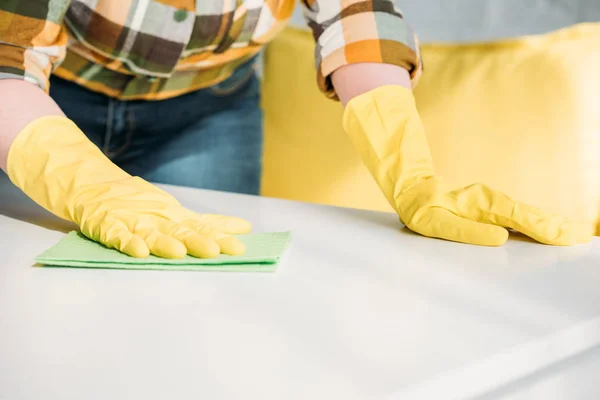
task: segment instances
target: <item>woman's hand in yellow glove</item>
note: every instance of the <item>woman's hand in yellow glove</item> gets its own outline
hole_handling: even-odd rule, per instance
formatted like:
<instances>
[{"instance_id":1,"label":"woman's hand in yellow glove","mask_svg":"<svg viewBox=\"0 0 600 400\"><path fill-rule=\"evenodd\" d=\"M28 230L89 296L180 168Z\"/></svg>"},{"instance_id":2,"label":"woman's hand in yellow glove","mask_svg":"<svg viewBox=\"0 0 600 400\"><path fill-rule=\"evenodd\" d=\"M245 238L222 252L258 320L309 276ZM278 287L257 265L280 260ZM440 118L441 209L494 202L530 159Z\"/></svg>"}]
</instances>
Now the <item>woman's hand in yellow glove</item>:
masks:
<instances>
[{"instance_id":1,"label":"woman's hand in yellow glove","mask_svg":"<svg viewBox=\"0 0 600 400\"><path fill-rule=\"evenodd\" d=\"M231 234L241 234L249 232L251 228L250 223L239 218L208 214L198 214L182 207L174 197L153 185L137 177L127 177L121 180L90 185L78 191L72 201L73 218L86 236L109 247L114 248L134 257L146 257L151 253L157 256L167 258L182 258L187 254L203 258L212 258L222 253L232 255L243 254L245 246Z\"/></svg>"},{"instance_id":2,"label":"woman's hand in yellow glove","mask_svg":"<svg viewBox=\"0 0 600 400\"><path fill-rule=\"evenodd\" d=\"M540 242L555 245L569 245L590 241L592 232L562 217L543 212L539 209L516 202L505 195L480 184L454 190L445 186L441 178L435 175L426 136L410 90L401 86L383 86L355 97L347 104L344 115L344 127L363 160L388 200L403 222L409 229L426 236L479 245L501 245L507 240L508 232L505 228L511 228L521 232Z\"/></svg>"},{"instance_id":3,"label":"woman's hand in yellow glove","mask_svg":"<svg viewBox=\"0 0 600 400\"><path fill-rule=\"evenodd\" d=\"M12 181L37 203L56 215L79 225L83 234L91 239L135 257L145 257L151 254L167 258L181 258L188 254L198 257L216 257L221 253L235 255L244 253L244 245L231 234L248 233L251 228L250 223L239 218L214 215L201 215L186 209L171 195L140 178L130 176L108 160L96 146L92 144L73 122L64 117L51 116L41 118L27 125L14 140L8 155L8 173Z\"/></svg>"},{"instance_id":4,"label":"woman's hand in yellow glove","mask_svg":"<svg viewBox=\"0 0 600 400\"><path fill-rule=\"evenodd\" d=\"M510 228L520 232L539 242L552 245L571 245L588 242L591 238L591 233L562 217L550 214L534 207L517 202L500 192L493 190L483 184L475 184L459 189L451 190L437 177L430 177L419 181L416 185L398 195L395 203L401 220L409 229L425 236L478 245L497 246L504 244L508 237L508 231L504 228Z\"/></svg>"}]
</instances>

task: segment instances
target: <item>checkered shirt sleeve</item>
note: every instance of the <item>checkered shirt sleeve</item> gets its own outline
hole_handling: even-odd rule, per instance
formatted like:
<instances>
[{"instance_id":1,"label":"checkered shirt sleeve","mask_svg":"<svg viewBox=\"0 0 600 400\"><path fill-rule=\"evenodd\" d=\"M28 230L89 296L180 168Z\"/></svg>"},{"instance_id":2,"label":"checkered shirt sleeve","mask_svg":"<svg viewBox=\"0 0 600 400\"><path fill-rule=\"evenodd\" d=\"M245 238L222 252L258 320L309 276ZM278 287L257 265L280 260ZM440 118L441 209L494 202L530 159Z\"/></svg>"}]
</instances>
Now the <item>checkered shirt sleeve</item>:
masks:
<instances>
[{"instance_id":1,"label":"checkered shirt sleeve","mask_svg":"<svg viewBox=\"0 0 600 400\"><path fill-rule=\"evenodd\" d=\"M408 69L414 86L423 70L417 36L404 19L401 11L393 0L301 0L305 10L304 14L312 30L316 43L315 53L318 85L328 97L338 99L329 77L333 72L342 66L355 63L383 63L396 65Z\"/></svg>"},{"instance_id":2,"label":"checkered shirt sleeve","mask_svg":"<svg viewBox=\"0 0 600 400\"><path fill-rule=\"evenodd\" d=\"M39 0L35 1L9 0L1 0L0 5L0 78L19 79L31 82L46 90L48 89L48 78L50 74L64 58L66 51L67 37L61 26L62 21L71 1L65 0Z\"/></svg>"}]
</instances>

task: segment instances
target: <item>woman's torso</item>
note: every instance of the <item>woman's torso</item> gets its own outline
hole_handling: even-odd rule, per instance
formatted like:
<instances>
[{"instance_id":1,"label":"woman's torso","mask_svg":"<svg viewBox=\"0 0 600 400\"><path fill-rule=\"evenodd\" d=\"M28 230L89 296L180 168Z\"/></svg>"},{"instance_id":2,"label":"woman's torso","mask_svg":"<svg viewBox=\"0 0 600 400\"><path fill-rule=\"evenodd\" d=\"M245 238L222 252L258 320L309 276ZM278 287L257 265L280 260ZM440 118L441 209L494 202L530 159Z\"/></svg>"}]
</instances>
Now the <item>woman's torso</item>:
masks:
<instances>
[{"instance_id":1,"label":"woman's torso","mask_svg":"<svg viewBox=\"0 0 600 400\"><path fill-rule=\"evenodd\" d=\"M127 99L137 98L156 99L169 97L214 84L227 78L236 67L252 57L283 28L293 11L295 0L72 0L66 12L64 23L69 39L67 58L55 73L59 76L112 96Z\"/></svg>"}]
</instances>

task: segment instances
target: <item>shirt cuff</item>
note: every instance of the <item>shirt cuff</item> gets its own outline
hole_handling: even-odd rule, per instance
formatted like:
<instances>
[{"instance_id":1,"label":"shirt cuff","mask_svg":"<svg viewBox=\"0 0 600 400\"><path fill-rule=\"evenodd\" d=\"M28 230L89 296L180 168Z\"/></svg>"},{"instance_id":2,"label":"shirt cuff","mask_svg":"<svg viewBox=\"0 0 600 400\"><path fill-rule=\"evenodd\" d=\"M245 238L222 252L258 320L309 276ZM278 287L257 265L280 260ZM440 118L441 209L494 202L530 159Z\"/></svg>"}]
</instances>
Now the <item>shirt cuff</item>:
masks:
<instances>
[{"instance_id":1,"label":"shirt cuff","mask_svg":"<svg viewBox=\"0 0 600 400\"><path fill-rule=\"evenodd\" d=\"M422 72L422 61L417 37L412 28L398 15L381 12L364 12L345 17L327 26L318 37L316 48L317 77L319 89L332 99L338 99L330 79L331 74L341 66L358 63L380 63L396 65L409 71L413 87L417 84Z\"/></svg>"},{"instance_id":2,"label":"shirt cuff","mask_svg":"<svg viewBox=\"0 0 600 400\"><path fill-rule=\"evenodd\" d=\"M23 80L34 84L46 92L49 92L49 77L52 71L52 65L49 58L44 54L28 48L4 44L0 44L0 79L14 79Z\"/></svg>"}]
</instances>

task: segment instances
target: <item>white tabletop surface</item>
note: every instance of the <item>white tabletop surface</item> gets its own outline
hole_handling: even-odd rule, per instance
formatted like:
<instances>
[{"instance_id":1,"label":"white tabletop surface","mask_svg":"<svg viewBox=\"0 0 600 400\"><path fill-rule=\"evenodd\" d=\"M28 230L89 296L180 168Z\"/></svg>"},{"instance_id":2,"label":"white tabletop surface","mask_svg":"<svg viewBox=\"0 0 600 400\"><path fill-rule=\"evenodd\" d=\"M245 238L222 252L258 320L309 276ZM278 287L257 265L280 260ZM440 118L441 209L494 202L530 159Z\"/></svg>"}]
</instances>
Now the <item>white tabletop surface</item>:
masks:
<instances>
[{"instance_id":1,"label":"white tabletop surface","mask_svg":"<svg viewBox=\"0 0 600 400\"><path fill-rule=\"evenodd\" d=\"M38 209L0 175L0 400L141 399L408 399L412 398L545 399L600 399L600 238L585 246L561 248L538 245L516 235L501 248L476 247L423 238L402 229L395 215L321 206L271 199L165 186L186 206L201 212L216 212L244 217L254 222L255 231L293 231L292 245L275 273L239 273L101 270L35 267L32 258L60 240L73 227Z\"/></svg>"}]
</instances>

